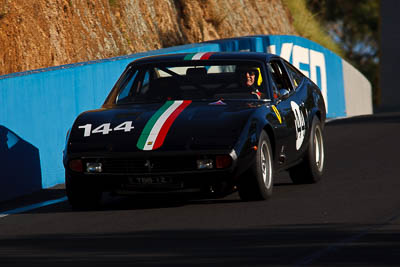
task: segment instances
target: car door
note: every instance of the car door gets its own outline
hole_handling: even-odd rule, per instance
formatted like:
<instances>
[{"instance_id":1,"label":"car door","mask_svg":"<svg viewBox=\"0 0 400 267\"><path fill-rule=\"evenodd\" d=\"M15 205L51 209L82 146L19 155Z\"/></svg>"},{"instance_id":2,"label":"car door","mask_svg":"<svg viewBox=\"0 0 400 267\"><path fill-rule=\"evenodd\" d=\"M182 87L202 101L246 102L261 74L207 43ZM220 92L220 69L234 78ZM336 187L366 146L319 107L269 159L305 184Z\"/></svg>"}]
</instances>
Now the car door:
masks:
<instances>
[{"instance_id":1,"label":"car door","mask_svg":"<svg viewBox=\"0 0 400 267\"><path fill-rule=\"evenodd\" d=\"M312 90L308 90L310 84L308 79L297 69L292 65L284 60L282 60L283 65L287 72L287 77L289 78L293 88L293 97L291 103L292 110L294 117L294 121L296 133L296 145L294 153L295 158L299 158L307 148L308 140L309 120L308 116L313 105L313 99L311 95Z\"/></svg>"},{"instance_id":2,"label":"car door","mask_svg":"<svg viewBox=\"0 0 400 267\"><path fill-rule=\"evenodd\" d=\"M271 83L274 93L274 102L277 109L281 115L283 121L286 128L282 142L278 147L279 153L279 157L285 161L282 165L287 166L297 161L300 154L299 151L301 148L304 141L305 133L305 120L301 105L302 99L298 97L296 90L299 84L294 84L285 66L285 62L278 58L274 58L268 64L268 68L272 79Z\"/></svg>"}]
</instances>

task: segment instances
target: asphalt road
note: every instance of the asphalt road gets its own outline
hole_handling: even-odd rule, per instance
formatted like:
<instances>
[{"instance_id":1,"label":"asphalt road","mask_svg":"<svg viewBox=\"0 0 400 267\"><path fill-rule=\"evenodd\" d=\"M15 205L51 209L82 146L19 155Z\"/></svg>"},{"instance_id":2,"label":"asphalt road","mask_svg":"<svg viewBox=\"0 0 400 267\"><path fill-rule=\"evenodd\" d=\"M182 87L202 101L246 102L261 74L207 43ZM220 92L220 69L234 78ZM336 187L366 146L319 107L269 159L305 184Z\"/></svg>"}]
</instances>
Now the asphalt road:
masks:
<instances>
[{"instance_id":1,"label":"asphalt road","mask_svg":"<svg viewBox=\"0 0 400 267\"><path fill-rule=\"evenodd\" d=\"M319 184L305 185L293 185L285 172L277 176L272 200L257 202L240 202L237 193L220 200L182 202L170 200L140 201L130 198L107 199L102 210L75 212L64 202L30 211L0 218L0 266L16 265L27 266L112 266L117 265L158 266L162 265L179 266L197 265L210 266L322 265L400 265L400 165L398 153L400 149L400 113L393 113L335 121L328 124L325 133L327 166L324 178ZM33 202L65 195L63 189L50 189L17 201L0 203L0 211Z\"/></svg>"}]
</instances>

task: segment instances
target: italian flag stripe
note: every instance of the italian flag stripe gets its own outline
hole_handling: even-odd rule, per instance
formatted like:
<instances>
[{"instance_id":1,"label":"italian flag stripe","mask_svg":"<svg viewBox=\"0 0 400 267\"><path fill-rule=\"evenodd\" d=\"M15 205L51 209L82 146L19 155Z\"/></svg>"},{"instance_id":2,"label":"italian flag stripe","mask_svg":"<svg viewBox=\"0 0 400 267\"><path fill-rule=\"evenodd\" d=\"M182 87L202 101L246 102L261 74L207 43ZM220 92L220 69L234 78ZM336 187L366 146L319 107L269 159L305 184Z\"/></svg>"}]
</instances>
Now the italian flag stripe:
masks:
<instances>
[{"instance_id":1,"label":"italian flag stripe","mask_svg":"<svg viewBox=\"0 0 400 267\"><path fill-rule=\"evenodd\" d=\"M201 58L201 60L208 60L213 53L212 52L208 52L204 54Z\"/></svg>"},{"instance_id":2,"label":"italian flag stripe","mask_svg":"<svg viewBox=\"0 0 400 267\"><path fill-rule=\"evenodd\" d=\"M150 119L145 126L140 136L138 141L137 146L139 149L143 149L145 145L147 139L151 131L151 130L159 117L173 104L173 101L167 101Z\"/></svg>"},{"instance_id":3,"label":"italian flag stripe","mask_svg":"<svg viewBox=\"0 0 400 267\"><path fill-rule=\"evenodd\" d=\"M181 101L167 101L150 119L145 126L139 138L137 145L138 148L144 150L152 150L158 148L162 145L170 127L175 120L178 116L192 101Z\"/></svg>"},{"instance_id":4,"label":"italian flag stripe","mask_svg":"<svg viewBox=\"0 0 400 267\"><path fill-rule=\"evenodd\" d=\"M187 54L184 58L184 60L191 60L192 58L196 53L189 53L191 54Z\"/></svg>"},{"instance_id":5,"label":"italian flag stripe","mask_svg":"<svg viewBox=\"0 0 400 267\"><path fill-rule=\"evenodd\" d=\"M192 60L200 60L203 55L207 53L204 52L200 52L202 53L196 53L192 58Z\"/></svg>"},{"instance_id":6,"label":"italian flag stripe","mask_svg":"<svg viewBox=\"0 0 400 267\"><path fill-rule=\"evenodd\" d=\"M208 60L209 58L213 53L214 52L201 52L199 53L193 53L187 54L184 58L184 60Z\"/></svg>"},{"instance_id":7,"label":"italian flag stripe","mask_svg":"<svg viewBox=\"0 0 400 267\"><path fill-rule=\"evenodd\" d=\"M161 128L154 144L153 149L157 149L158 148L162 145L167 134L171 126L180 113L192 102L190 101L183 101L183 102L178 108L173 111L171 115L170 115L162 126Z\"/></svg>"}]
</instances>

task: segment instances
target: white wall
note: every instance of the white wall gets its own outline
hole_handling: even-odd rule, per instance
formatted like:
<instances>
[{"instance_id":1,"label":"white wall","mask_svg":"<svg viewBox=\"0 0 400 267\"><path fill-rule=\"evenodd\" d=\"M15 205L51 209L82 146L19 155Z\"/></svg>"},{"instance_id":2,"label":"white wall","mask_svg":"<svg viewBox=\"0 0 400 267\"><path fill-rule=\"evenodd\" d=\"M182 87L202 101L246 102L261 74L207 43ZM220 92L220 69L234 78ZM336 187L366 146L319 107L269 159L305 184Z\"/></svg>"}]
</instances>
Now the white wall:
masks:
<instances>
[{"instance_id":1,"label":"white wall","mask_svg":"<svg viewBox=\"0 0 400 267\"><path fill-rule=\"evenodd\" d=\"M344 89L346 106L346 111L347 117L362 115L373 114L372 96L371 85L369 81L354 67L344 60L342 60L343 70Z\"/></svg>"}]
</instances>

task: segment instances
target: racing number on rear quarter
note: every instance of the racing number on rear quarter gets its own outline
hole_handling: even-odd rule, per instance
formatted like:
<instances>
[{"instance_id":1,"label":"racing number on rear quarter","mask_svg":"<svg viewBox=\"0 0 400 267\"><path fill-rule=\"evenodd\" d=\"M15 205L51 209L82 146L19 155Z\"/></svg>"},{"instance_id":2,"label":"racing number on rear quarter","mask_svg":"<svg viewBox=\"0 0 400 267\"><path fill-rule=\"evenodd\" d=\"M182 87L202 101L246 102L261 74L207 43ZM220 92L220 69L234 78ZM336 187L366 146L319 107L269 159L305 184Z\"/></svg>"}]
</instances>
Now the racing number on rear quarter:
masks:
<instances>
[{"instance_id":1,"label":"racing number on rear quarter","mask_svg":"<svg viewBox=\"0 0 400 267\"><path fill-rule=\"evenodd\" d=\"M98 133L102 133L104 135L108 134L112 131L121 131L128 132L135 128L132 125L132 121L126 121L115 127L116 128L111 129L111 123L104 123L92 130L92 124L88 124L79 126L77 127L84 130L84 137L88 137L92 134Z\"/></svg>"},{"instance_id":2,"label":"racing number on rear quarter","mask_svg":"<svg viewBox=\"0 0 400 267\"><path fill-rule=\"evenodd\" d=\"M299 150L304 140L305 134L305 120L304 116L299 107L298 104L293 101L291 101L291 106L295 117L294 119L296 134L296 150Z\"/></svg>"}]
</instances>

